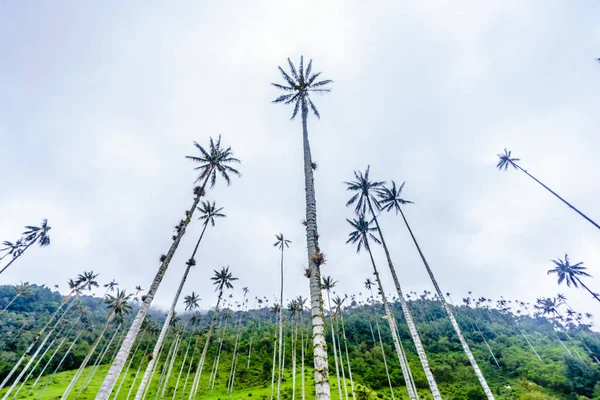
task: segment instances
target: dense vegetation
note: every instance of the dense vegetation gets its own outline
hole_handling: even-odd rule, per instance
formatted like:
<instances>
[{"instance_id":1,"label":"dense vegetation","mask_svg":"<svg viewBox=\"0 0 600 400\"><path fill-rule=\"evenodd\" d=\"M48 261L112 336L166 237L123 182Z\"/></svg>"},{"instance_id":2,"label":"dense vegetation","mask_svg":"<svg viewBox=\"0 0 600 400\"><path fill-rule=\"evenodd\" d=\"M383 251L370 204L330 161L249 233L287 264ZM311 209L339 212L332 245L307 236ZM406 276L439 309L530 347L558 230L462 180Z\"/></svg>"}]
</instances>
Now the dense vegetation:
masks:
<instances>
[{"instance_id":1,"label":"dense vegetation","mask_svg":"<svg viewBox=\"0 0 600 400\"><path fill-rule=\"evenodd\" d=\"M548 318L515 315L506 307L488 307L489 302L477 301L478 307L458 306L455 310L462 329L495 395L499 398L551 399L556 398L600 397L600 370L594 357L600 358L600 336L590 330L588 324L571 322L564 333ZM258 396L269 399L272 374L273 347L277 334L277 316L267 307L242 311L231 303L227 303L218 318L214 339L208 350L207 363L202 375L199 394L208 397L210 376L220 347L219 367L213 392L226 395L238 335L236 371L232 394L237 397ZM391 396L382 355L377 338L377 324L380 329L395 398L407 398L402 373L393 349L389 328L382 317L383 311L378 303L371 305L351 297L342 312L357 399ZM409 305L414 316L434 374L445 399L481 399L485 397L439 303L425 293L420 296L413 295ZM5 377L41 327L65 298L58 293L44 286L31 285L31 295L18 298L0 316L0 380ZM51 374L82 326L84 331L59 370L68 371L78 368L106 322L106 310L100 299L87 296L79 296L76 305L69 312L61 332L30 378L29 386L47 364L45 375ZM292 317L289 312L284 312L286 338L282 398L292 399L292 333L297 322L298 344L304 334L306 369L306 396L313 399L314 385L311 369L312 350L307 337L311 329L306 322L309 316L306 311ZM94 394L107 367L103 366L90 378L96 359L102 352L111 355L117 350L125 330L119 331L106 353L104 348L119 325L115 322L105 334L99 350L90 361L83 377L73 391L75 396L87 381L88 388L79 394L84 399L87 392ZM127 383L122 386L128 389L140 364L143 369L165 314L151 308L150 318L153 322L144 326L137 352L127 375ZM420 397L429 399L428 387L407 329L402 321L399 303L391 302L391 307L399 323L400 334ZM156 392L169 350L182 329L192 332L191 313L177 315L167 336L148 395ZM41 398L55 398L59 386L65 386L65 374L72 377L73 371L55 375ZM185 335L172 368L178 372L186 346L196 341L196 335ZM0 286L0 307L7 304L16 296L12 286ZM37 398L46 382L44 376L31 395L25 385L16 398ZM200 332L205 332L212 313L202 313L194 320ZM297 372L296 396L300 399L300 348L296 348ZM165 390L165 397L171 397L176 383L177 373L173 373ZM52 353L64 336L69 336L61 351L49 362ZM338 313L335 322L339 341L341 320ZM332 396L337 397L337 386L332 375ZM328 348L332 346L331 330L327 329ZM127 390L123 389L118 398L127 398ZM330 370L335 371L334 359L330 357ZM112 359L108 355L101 363L108 363ZM250 341L253 345L249 363ZM468 297L464 303L472 304Z\"/></svg>"}]
</instances>

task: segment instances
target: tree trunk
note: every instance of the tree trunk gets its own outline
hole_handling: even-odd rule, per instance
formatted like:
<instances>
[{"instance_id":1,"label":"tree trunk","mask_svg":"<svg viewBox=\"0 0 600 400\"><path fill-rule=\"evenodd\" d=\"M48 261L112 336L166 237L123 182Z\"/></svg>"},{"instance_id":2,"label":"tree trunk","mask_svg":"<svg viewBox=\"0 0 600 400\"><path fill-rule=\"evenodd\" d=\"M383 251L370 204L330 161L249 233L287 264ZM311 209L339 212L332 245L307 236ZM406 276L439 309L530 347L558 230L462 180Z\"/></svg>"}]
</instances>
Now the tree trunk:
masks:
<instances>
[{"instance_id":1,"label":"tree trunk","mask_svg":"<svg viewBox=\"0 0 600 400\"><path fill-rule=\"evenodd\" d=\"M186 346L186 350L184 354L184 356L180 369L177 379L175 387L173 393L172 400L176 400L175 399L178 389L180 381L187 358L189 353L189 349L191 345L192 342L191 337L188 341L188 345Z\"/></svg>"},{"instance_id":2,"label":"tree trunk","mask_svg":"<svg viewBox=\"0 0 600 400\"><path fill-rule=\"evenodd\" d=\"M328 373L327 348L325 338L323 303L321 288L321 282L320 265L315 262L315 257L320 251L318 244L317 215L311 152L309 143L307 126L308 108L307 104L303 100L302 109L303 143L306 202L306 229L308 262L310 274L310 293L313 339L314 370L315 378L315 392L316 400L330 400L330 389Z\"/></svg>"},{"instance_id":3,"label":"tree trunk","mask_svg":"<svg viewBox=\"0 0 600 400\"><path fill-rule=\"evenodd\" d=\"M350 361L347 344L347 338L346 336L344 323L343 316L341 309L340 310L340 314L342 330L344 345L347 363L352 394L353 400L356 400L356 398L353 378L351 368Z\"/></svg>"},{"instance_id":4,"label":"tree trunk","mask_svg":"<svg viewBox=\"0 0 600 400\"><path fill-rule=\"evenodd\" d=\"M591 291L581 280L582 279L576 278L579 284L584 288L598 301L600 301L600 298L598 294Z\"/></svg>"},{"instance_id":5,"label":"tree trunk","mask_svg":"<svg viewBox=\"0 0 600 400\"><path fill-rule=\"evenodd\" d=\"M380 330L379 325L377 319L375 320L376 324L376 328L378 333L379 342L382 354L385 369L388 382L390 389L392 400L395 400L395 398L392 384L390 375L383 344Z\"/></svg>"},{"instance_id":6,"label":"tree trunk","mask_svg":"<svg viewBox=\"0 0 600 400\"><path fill-rule=\"evenodd\" d=\"M466 341L463 336L459 326L450 307L449 307L434 275L426 260L424 255L401 208L400 211L401 215L423 263L432 282L441 303L446 312L464 350L486 395L489 400L494 400L494 397ZM397 282L397 277L394 270L391 271L395 282ZM399 284L396 285L399 289Z\"/></svg>"},{"instance_id":7,"label":"tree trunk","mask_svg":"<svg viewBox=\"0 0 600 400\"><path fill-rule=\"evenodd\" d=\"M339 326L337 326L336 343L337 341L339 363L342 377L342 381L341 382L343 385L343 389L345 400L349 400L348 397L347 383L346 378L344 364L343 351L342 353L341 341L339 337ZM336 326L337 324L337 316L336 318Z\"/></svg>"},{"instance_id":8,"label":"tree trunk","mask_svg":"<svg viewBox=\"0 0 600 400\"><path fill-rule=\"evenodd\" d=\"M83 372L83 371L104 335L113 317L109 317L103 328L101 332L92 346L72 379L69 384L62 396L60 400L66 400L73 389L77 381Z\"/></svg>"},{"instance_id":9,"label":"tree trunk","mask_svg":"<svg viewBox=\"0 0 600 400\"><path fill-rule=\"evenodd\" d=\"M128 400L131 396L139 375L145 359L145 356L150 346L150 344L148 344L143 354L143 356L140 360L140 362L136 371L136 373L132 382L130 385L130 388L127 395L126 400Z\"/></svg>"},{"instance_id":10,"label":"tree trunk","mask_svg":"<svg viewBox=\"0 0 600 400\"><path fill-rule=\"evenodd\" d=\"M78 393L76 399L78 399L83 391L87 388L89 384L95 375L99 366L108 352L117 334L120 331L121 325L120 323L109 341L107 345L95 362L91 371L90 371Z\"/></svg>"},{"instance_id":11,"label":"tree trunk","mask_svg":"<svg viewBox=\"0 0 600 400\"><path fill-rule=\"evenodd\" d=\"M160 399L162 400L164 397L165 392L167 388L170 378L178 352L181 341L182 335L179 335L176 341L174 352L171 358L171 359L167 372L164 382L162 390L160 395Z\"/></svg>"},{"instance_id":12,"label":"tree trunk","mask_svg":"<svg viewBox=\"0 0 600 400\"><path fill-rule=\"evenodd\" d=\"M14 296L12 300L8 303L2 311L0 311L0 315L1 315L17 300L21 295L20 293Z\"/></svg>"},{"instance_id":13,"label":"tree trunk","mask_svg":"<svg viewBox=\"0 0 600 400\"><path fill-rule=\"evenodd\" d=\"M196 338L192 354L190 358L190 362L186 376L185 382L184 383L184 387L183 387L181 396L184 397L185 393L189 379L194 358L198 345L198 344L200 337L200 332L198 331L196 335Z\"/></svg>"},{"instance_id":14,"label":"tree trunk","mask_svg":"<svg viewBox=\"0 0 600 400\"><path fill-rule=\"evenodd\" d=\"M127 375L140 346L142 342L142 339L140 339L137 344L133 351L133 354L128 363L125 369L124 373L122 373L122 377L117 389L113 398L113 400L117 399L120 392L124 383L127 378ZM150 345L150 343L149 342L144 353L145 354ZM140 337L143 338L145 332L143 330ZM140 365L142 362L142 360L140 360Z\"/></svg>"},{"instance_id":15,"label":"tree trunk","mask_svg":"<svg viewBox=\"0 0 600 400\"><path fill-rule=\"evenodd\" d=\"M5 266L0 270L0 274L4 272L14 261L24 254L25 251L32 245L37 241L37 237L35 240L30 241L30 243L25 247L21 253L15 257Z\"/></svg>"},{"instance_id":16,"label":"tree trunk","mask_svg":"<svg viewBox=\"0 0 600 400\"><path fill-rule=\"evenodd\" d=\"M336 373L337 385L338 388L339 400L343 400L342 393L342 382L340 378L339 366L338 362L337 349L336 340L335 329L333 321L333 315L331 306L330 301L330 294L328 289L327 294L329 311L329 315L331 330L332 342L334 353L334 361Z\"/></svg>"},{"instance_id":17,"label":"tree trunk","mask_svg":"<svg viewBox=\"0 0 600 400\"><path fill-rule=\"evenodd\" d=\"M195 397L197 392L202 371L204 363L208 349L218 311L223 292L222 288L219 293L218 299L213 315L208 332L207 332L205 345L203 349L197 369L189 396L189 400L193 400Z\"/></svg>"},{"instance_id":18,"label":"tree trunk","mask_svg":"<svg viewBox=\"0 0 600 400\"><path fill-rule=\"evenodd\" d=\"M270 400L273 400L274 394L275 373L277 357L277 336L275 336L274 339L274 349L273 353L272 370L272 376L271 391Z\"/></svg>"},{"instance_id":19,"label":"tree trunk","mask_svg":"<svg viewBox=\"0 0 600 400\"><path fill-rule=\"evenodd\" d=\"M44 386L40 392L36 400L39 400L45 391L49 383L51 382L55 375L58 371L76 343L80 337L84 329L84 327L82 327L74 340L69 347L67 351L63 356L61 360L53 372L48 378Z\"/></svg>"},{"instance_id":20,"label":"tree trunk","mask_svg":"<svg viewBox=\"0 0 600 400\"><path fill-rule=\"evenodd\" d=\"M292 322L292 328L293 326L292 333L292 400L295 400L296 390L296 360L297 340L297 329L298 331L297 324L296 325L294 329L293 324Z\"/></svg>"},{"instance_id":21,"label":"tree trunk","mask_svg":"<svg viewBox=\"0 0 600 400\"><path fill-rule=\"evenodd\" d=\"M285 244L282 240L281 247L280 277L280 302L279 325L279 353L278 357L279 367L278 379L277 392L277 400L281 399L281 382L283 373L282 364L282 359L283 355L282 351L283 347L283 295L284 275L283 274L284 250Z\"/></svg>"},{"instance_id":22,"label":"tree trunk","mask_svg":"<svg viewBox=\"0 0 600 400\"><path fill-rule=\"evenodd\" d=\"M395 349L398 357L409 398L412 400L417 400L417 396L413 389L409 371L410 366L406 364L396 331L395 323L389 308L385 294L374 259L368 242L365 242L365 246L369 254L382 301L387 320L389 325Z\"/></svg>"},{"instance_id":23,"label":"tree trunk","mask_svg":"<svg viewBox=\"0 0 600 400\"><path fill-rule=\"evenodd\" d=\"M210 173L208 173L206 178L201 187L200 193L195 195L193 203L188 213L183 225L177 234L165 258L157 272L146 296L136 315L124 341L108 372L100 389L95 400L106 400L108 399L125 364L131 349L139 332L142 323L146 316L158 288L179 245L188 225L199 202Z\"/></svg>"},{"instance_id":24,"label":"tree trunk","mask_svg":"<svg viewBox=\"0 0 600 400\"><path fill-rule=\"evenodd\" d=\"M369 198L367 196L367 202L371 213L375 222L380 239L383 246L390 271L392 275L397 292L402 308L403 314L407 324L418 355L427 380L434 399L437 400L441 400L442 398L432 373L430 369L428 360L421 341L419 334L404 296L394 267L378 221Z\"/></svg>"},{"instance_id":25,"label":"tree trunk","mask_svg":"<svg viewBox=\"0 0 600 400\"><path fill-rule=\"evenodd\" d=\"M598 229L600 229L600 225L599 225L584 214L575 207L568 202L547 186L537 179L532 175L518 165L513 163L516 167L530 177L539 184L560 200L570 208L576 212L585 219Z\"/></svg>"},{"instance_id":26,"label":"tree trunk","mask_svg":"<svg viewBox=\"0 0 600 400\"><path fill-rule=\"evenodd\" d=\"M305 353L304 336L304 332L302 332L301 335L301 374L302 400L306 400L305 395ZM304 328L304 326L302 323L302 328ZM304 310L302 310L303 314Z\"/></svg>"},{"instance_id":27,"label":"tree trunk","mask_svg":"<svg viewBox=\"0 0 600 400\"><path fill-rule=\"evenodd\" d=\"M249 348L249 352L247 362L247 369L249 369L251 357L252 352L252 348L253 336L250 337ZM260 327L259 328L260 330Z\"/></svg>"}]
</instances>

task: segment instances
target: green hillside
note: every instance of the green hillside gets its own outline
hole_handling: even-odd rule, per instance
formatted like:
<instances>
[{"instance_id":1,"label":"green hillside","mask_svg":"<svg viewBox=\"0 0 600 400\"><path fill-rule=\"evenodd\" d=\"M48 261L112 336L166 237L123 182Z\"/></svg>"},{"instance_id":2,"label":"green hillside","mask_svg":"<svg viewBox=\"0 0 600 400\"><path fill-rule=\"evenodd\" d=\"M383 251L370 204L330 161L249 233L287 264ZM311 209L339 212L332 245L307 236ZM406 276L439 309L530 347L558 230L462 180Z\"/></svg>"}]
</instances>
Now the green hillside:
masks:
<instances>
[{"instance_id":1,"label":"green hillside","mask_svg":"<svg viewBox=\"0 0 600 400\"><path fill-rule=\"evenodd\" d=\"M548 318L513 314L508 307L492 308L479 303L479 307L455 306L459 323L496 398L503 399L559 399L600 398L600 371L596 359L600 354L600 336L591 331L588 324L569 319L564 330ZM270 399L273 358L273 345L276 334L275 315L267 308L242 312L227 308L220 313L203 370L197 397L213 399L238 398ZM352 300L343 310L344 330L357 400L372 398L392 398L377 332L379 326L395 399L408 399L403 377L394 349L389 328L380 305L367 305ZM106 318L106 311L97 298L82 296L73 305L55 334L49 339L50 345L29 379L14 398L49 399L59 398L99 334ZM485 399L484 394L446 316L436 300L424 295L409 302L433 373L445 399ZM176 398L187 398L211 313L201 313L197 329L192 329L191 314L179 315L165 342L146 398L159 398L164 386L164 398L172 398L179 373L183 370ZM35 336L64 298L48 288L33 285L33 294L16 300L0 316L0 377L3 381ZM303 336L305 347L305 398L314 398L314 382L312 372L312 350L306 338L310 337L307 312L295 318L286 313L284 366L286 371L282 384L282 399L301 399L301 349ZM93 399L131 321L129 316L120 324L112 322L68 399ZM149 324L134 346L135 356L128 361L129 368L118 381L116 388L123 382L118 398L126 399L131 386L133 398L156 338L164 313L154 310ZM427 382L398 304L392 303L415 384L421 399L432 399ZM335 319L338 346L343 358L345 384L341 400L353 399L341 329L340 317ZM331 333L329 328L327 334L332 399L339 399ZM13 287L3 286L0 290L0 305L9 303L14 296ZM168 382L160 388L171 363L165 361L181 337ZM227 393L234 351L238 355L232 394ZM296 394L292 393L293 346L296 342ZM195 342L197 343L185 396L181 395ZM210 376L218 357L219 365L213 390L209 388ZM44 373L31 391L32 385L45 367ZM56 369L71 344L72 349ZM82 334L75 343L79 329ZM295 331L297 340L291 340Z\"/></svg>"}]
</instances>

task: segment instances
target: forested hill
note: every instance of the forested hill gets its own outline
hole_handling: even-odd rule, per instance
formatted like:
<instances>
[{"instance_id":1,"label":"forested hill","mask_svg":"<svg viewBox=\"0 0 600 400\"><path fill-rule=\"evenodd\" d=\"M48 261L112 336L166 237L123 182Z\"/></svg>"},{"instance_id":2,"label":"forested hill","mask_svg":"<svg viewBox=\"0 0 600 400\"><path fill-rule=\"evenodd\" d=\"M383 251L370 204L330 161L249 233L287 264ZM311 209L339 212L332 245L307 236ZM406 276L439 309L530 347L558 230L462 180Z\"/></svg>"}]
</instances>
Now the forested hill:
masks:
<instances>
[{"instance_id":1,"label":"forested hill","mask_svg":"<svg viewBox=\"0 0 600 400\"><path fill-rule=\"evenodd\" d=\"M463 305L454 307L459 324L493 392L498 399L563 399L600 398L600 336L590 330L590 325L570 318L529 317L523 304L514 314L505 301L491 308L488 301L471 302L467 299ZM213 392L225 396L230 385L233 397L268 399L273 375L274 345L277 334L276 316L269 307L239 312L240 306L220 310L202 376L199 397L210 396ZM350 376L351 370L356 400L391 398L390 383L393 388L394 399L408 398L401 369L395 352L391 333L381 305L358 302L350 299L335 320L339 375L346 377L346 385L341 385L352 399ZM65 383L60 372L77 369L104 327L107 315L106 308L99 298L80 296L72 305L64 320L50 339L51 343L16 398L54 398ZM408 303L415 319L430 366L444 399L485 399L472 368L446 315L438 302L426 295L413 297ZM23 354L38 332L66 298L44 286L31 285L31 294L15 299L14 287L0 285L0 379L4 379ZM161 391L170 399L176 389L182 391L183 383L176 388L179 379L185 380L190 358L195 368L201 343L212 315L211 310L190 321L192 314L178 315L163 347L149 394ZM306 365L306 398L314 399L314 388L308 312L292 314L285 311L283 399L301 399L301 368L303 355ZM110 363L135 313L137 302L133 301L133 312L122 321L112 322L87 366L99 366L81 380L83 386L74 392L81 399L92 398L106 371L102 365ZM125 376L125 387L137 385L135 371L143 370L165 314L154 310L137 343ZM398 303L391 303L412 374L421 399L432 399L427 381ZM338 392L329 315L327 325L332 399L338 399ZM162 378L170 368L174 371L167 380ZM171 353L176 354L169 363L164 363ZM116 397L125 399L127 389ZM40 376L39 383L32 384Z\"/></svg>"}]
</instances>

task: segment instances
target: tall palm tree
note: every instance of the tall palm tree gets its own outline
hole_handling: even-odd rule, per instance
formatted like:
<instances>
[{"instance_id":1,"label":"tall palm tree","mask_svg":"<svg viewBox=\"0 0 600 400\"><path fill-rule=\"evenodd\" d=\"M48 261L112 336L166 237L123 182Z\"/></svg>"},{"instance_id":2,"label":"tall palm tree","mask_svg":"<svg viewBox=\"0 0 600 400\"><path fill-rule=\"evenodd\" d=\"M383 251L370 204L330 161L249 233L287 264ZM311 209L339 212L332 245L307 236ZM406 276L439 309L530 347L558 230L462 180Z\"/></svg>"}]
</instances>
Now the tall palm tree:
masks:
<instances>
[{"instance_id":1,"label":"tall palm tree","mask_svg":"<svg viewBox=\"0 0 600 400\"><path fill-rule=\"evenodd\" d=\"M210 278L215 286L215 291L218 291L218 298L208 331L206 335L205 344L197 367L196 372L189 396L189 400L195 399L204 363L208 349L219 307L225 289L233 289L233 281L238 280L238 278L233 276L228 267L223 267L220 271L214 271L214 276Z\"/></svg>"},{"instance_id":2,"label":"tall palm tree","mask_svg":"<svg viewBox=\"0 0 600 400\"><path fill-rule=\"evenodd\" d=\"M412 204L412 202L402 198L402 191L404 183L398 187L393 180L390 188L381 185L376 189L379 200L380 207L384 210L388 211L395 210L396 214L400 213L407 229L424 265L436 291L439 300L447 314L468 359L488 399L493 400L494 397L485 378L478 365L463 335L452 310L448 305L441 289L417 241L402 209L402 205ZM395 281L397 281L397 276L393 270L392 274ZM386 249L386 254L389 260L389 254ZM371 204L369 204L372 213L373 212ZM385 242L382 241L385 249Z\"/></svg>"},{"instance_id":3,"label":"tall palm tree","mask_svg":"<svg viewBox=\"0 0 600 400\"><path fill-rule=\"evenodd\" d=\"M579 284L590 293L596 300L600 301L600 298L598 294L591 291L581 280L581 276L590 277L592 276L585 271L587 268L583 266L583 262L572 264L570 262L566 253L564 260L559 259L555 260L551 260L556 267L548 271L548 274L557 274L558 278L558 283L559 285L565 282L569 287L572 285L577 288Z\"/></svg>"},{"instance_id":4,"label":"tall palm tree","mask_svg":"<svg viewBox=\"0 0 600 400\"><path fill-rule=\"evenodd\" d=\"M386 243L374 209L380 207L379 201L375 195L377 191L383 187L384 182L380 181L371 181L369 178L370 167L367 166L365 173L354 171L355 181L345 182L348 191L355 192L346 204L347 207L356 203L355 212L359 215L358 226L355 226L352 221L347 221L356 228L359 227L365 231L364 237L371 222L375 223L375 230L378 232L379 240L375 243L382 244L390 271L392 276L401 305L403 313L425 374L434 399L442 399L434 377L429 368L429 363L421 343L420 337L409 308L407 304ZM373 219L368 223L364 218L364 214L368 209Z\"/></svg>"},{"instance_id":5,"label":"tall palm tree","mask_svg":"<svg viewBox=\"0 0 600 400\"><path fill-rule=\"evenodd\" d=\"M8 256L13 256L13 258L18 257L23 250L25 246L24 241L23 243L23 238L19 238L16 242L5 241L1 244L6 247L0 249L0 253L4 252L5 254L0 257L0 261Z\"/></svg>"},{"instance_id":6,"label":"tall palm tree","mask_svg":"<svg viewBox=\"0 0 600 400\"><path fill-rule=\"evenodd\" d=\"M407 362L398 337L395 325L395 320L392 316L373 256L369 242L369 238L376 243L380 243L380 240L371 233L377 229L370 226L372 221L366 221L362 213L357 219L351 220L347 220L354 230L349 234L349 238L346 243L357 244L357 253L359 253L364 246L369 255L385 312L392 336L394 345L399 361L410 400L418 400L418 395L414 389L412 383L409 364ZM415 344L418 352L424 353L420 340L417 333ZM425 356L425 364L423 367L426 375L431 372ZM439 391L434 395L434 399L440 400ZM433 380L433 386L437 390L435 380ZM433 389L431 393L435 393ZM407 315L405 310L405 316Z\"/></svg>"},{"instance_id":7,"label":"tall palm tree","mask_svg":"<svg viewBox=\"0 0 600 400\"><path fill-rule=\"evenodd\" d=\"M305 329L303 321L304 313L306 308L306 304L307 298L303 298L303 297L299 295L296 300L296 303L299 310L298 311L300 315L301 335L301 388L302 400L305 400L305 352L304 331Z\"/></svg>"},{"instance_id":8,"label":"tall palm tree","mask_svg":"<svg viewBox=\"0 0 600 400\"><path fill-rule=\"evenodd\" d=\"M511 151L504 149L504 154L498 154L499 160L496 167L500 170L507 170L510 165L515 169L520 170L539 184L573 210L590 223L597 228L600 229L600 225L591 219L582 212L567 201L536 178L527 171L522 168L517 162L521 160L518 158L512 157Z\"/></svg>"},{"instance_id":9,"label":"tall palm tree","mask_svg":"<svg viewBox=\"0 0 600 400\"><path fill-rule=\"evenodd\" d=\"M176 385L173 392L172 400L175 400L178 391L179 385L188 356L190 347L193 341L194 343L194 348L191 356L192 360L197 347L197 339L201 336L197 333L195 342L190 338L187 345L183 360L181 364L179 373L177 378ZM192 327L191 331L193 332L198 326L201 322L201 316L199 312L195 312L190 319L190 323ZM192 305L190 309L195 309L200 306L196 307ZM188 377L191 367L191 362L188 371ZM187 377L186 382L187 384Z\"/></svg>"},{"instance_id":10,"label":"tall palm tree","mask_svg":"<svg viewBox=\"0 0 600 400\"><path fill-rule=\"evenodd\" d=\"M324 258L318 243L316 200L313 173L313 169L316 165L313 161L308 136L307 122L309 114L309 108L316 117L320 119L320 114L310 97L310 93L327 93L331 90L327 86L332 80L318 80L321 73L312 73L312 60L310 60L305 71L302 56L301 57L298 71L289 58L290 75L280 67L278 68L284 80L284 85L273 83L271 84L285 93L275 99L273 103L293 104L294 108L291 119L293 120L300 109L302 118L305 186L306 216L306 229L309 277L310 281L311 311L312 317L314 365L316 400L328 400L330 393L328 371L327 353L325 337L323 302L320 286L321 281L320 267L324 262Z\"/></svg>"},{"instance_id":11,"label":"tall palm tree","mask_svg":"<svg viewBox=\"0 0 600 400\"><path fill-rule=\"evenodd\" d=\"M92 271L85 271L77 276L76 281L78 285L81 290L86 290L91 291L93 287L99 287L98 283L95 279L100 274L96 274Z\"/></svg>"},{"instance_id":12,"label":"tall palm tree","mask_svg":"<svg viewBox=\"0 0 600 400\"><path fill-rule=\"evenodd\" d=\"M336 286L337 282L333 280L332 276L326 276L322 278L321 288L327 292L327 297L328 303L330 324L331 330L332 342L334 353L334 363L336 372L336 376L338 389L339 399L342 400L342 386L343 382L340 378L340 371L338 362L339 358L337 352L336 338L335 327L333 321L333 309L331 306L330 293L332 289Z\"/></svg>"},{"instance_id":13,"label":"tall palm tree","mask_svg":"<svg viewBox=\"0 0 600 400\"><path fill-rule=\"evenodd\" d=\"M276 247L280 250L281 254L280 263L280 301L279 305L281 310L283 310L283 302L284 280L284 272L283 268L284 264L284 249L289 248L290 240L285 239L284 235L281 233L276 236L276 241L273 246ZM281 383L283 372L281 368L283 355L282 351L283 337L283 312L279 312L279 317L279 367L278 383L277 394L277 399L279 399L281 395Z\"/></svg>"},{"instance_id":14,"label":"tall palm tree","mask_svg":"<svg viewBox=\"0 0 600 400\"><path fill-rule=\"evenodd\" d=\"M103 285L106 289L106 290L101 300L105 298L109 291L110 292L114 292L115 286L116 288L119 284L113 279L108 283Z\"/></svg>"},{"instance_id":15,"label":"tall palm tree","mask_svg":"<svg viewBox=\"0 0 600 400\"><path fill-rule=\"evenodd\" d=\"M228 185L231 180L230 175L240 176L240 172L227 164L240 163L239 159L233 157L233 153L230 147L225 148L221 147L221 135L215 143L210 137L209 150L204 149L200 144L194 142L195 146L200 152L200 156L187 156L187 158L199 164L195 169L200 172L196 182L202 181L201 185L194 189L194 198L191 208L185 212L185 219L181 220L175 228L176 234L167 254L160 258L161 265L158 270L147 294L143 297L143 301L120 349L111 366L97 395L95 400L107 400L126 362L133 344L160 284L177 249L196 208L205 192L206 185L210 179L210 188L216 185L217 174L223 178Z\"/></svg>"},{"instance_id":16,"label":"tall palm tree","mask_svg":"<svg viewBox=\"0 0 600 400\"><path fill-rule=\"evenodd\" d=\"M131 307L128 303L132 296L124 291L117 289L116 295L108 295L104 302L109 310L106 321L100 333L76 372L62 396L60 400L66 400L73 389L77 381L83 372L93 354L104 335L110 324L115 318L123 317L131 312Z\"/></svg>"},{"instance_id":17,"label":"tall palm tree","mask_svg":"<svg viewBox=\"0 0 600 400\"><path fill-rule=\"evenodd\" d=\"M138 338L137 343L135 347L123 374L122 373L121 381L118 386L113 399L117 399L125 381L129 375L128 373L131 366L146 335L149 330L150 326L150 322L148 316L144 321L142 325L141 332ZM152 342L148 342L145 349L143 350L142 354L147 354L148 349Z\"/></svg>"},{"instance_id":18,"label":"tall palm tree","mask_svg":"<svg viewBox=\"0 0 600 400\"><path fill-rule=\"evenodd\" d=\"M19 285L15 285L14 288L15 292L15 296L11 300L0 312L1 316L18 298L31 296L33 293L31 286L28 282L23 283L23 282Z\"/></svg>"},{"instance_id":19,"label":"tall palm tree","mask_svg":"<svg viewBox=\"0 0 600 400\"><path fill-rule=\"evenodd\" d=\"M2 273L31 246L36 243L41 247L45 247L50 245L50 239L49 232L51 228L48 224L47 219L44 219L39 227L35 226L25 226L26 231L23 232L25 245L19 249L13 250L13 246L9 246L10 242L4 242L4 245L11 247L13 259L9 262L0 270L0 274Z\"/></svg>"},{"instance_id":20,"label":"tall palm tree","mask_svg":"<svg viewBox=\"0 0 600 400\"><path fill-rule=\"evenodd\" d=\"M159 335L152 354L155 355L160 352L170 326L180 296L192 266L196 265L195 257L207 227L210 225L214 227L216 218L223 218L226 216L221 212L224 208L216 208L215 202L203 201L201 206L198 209L202 215L198 218L203 221L203 228L190 258L186 263L186 267L165 320L160 334ZM141 400L144 394L147 385L150 381L150 377L154 368L154 364L157 362L157 357L152 357L147 366L134 400Z\"/></svg>"}]
</instances>

